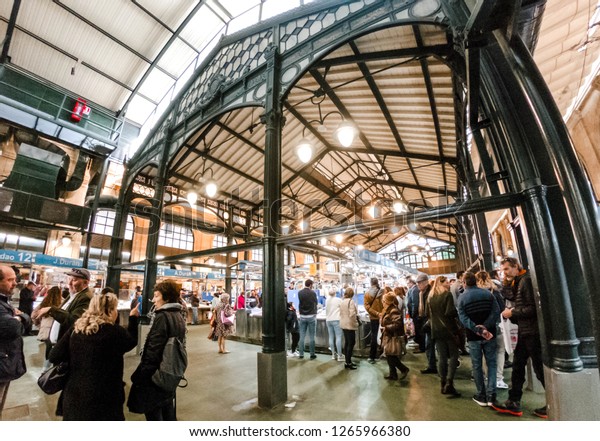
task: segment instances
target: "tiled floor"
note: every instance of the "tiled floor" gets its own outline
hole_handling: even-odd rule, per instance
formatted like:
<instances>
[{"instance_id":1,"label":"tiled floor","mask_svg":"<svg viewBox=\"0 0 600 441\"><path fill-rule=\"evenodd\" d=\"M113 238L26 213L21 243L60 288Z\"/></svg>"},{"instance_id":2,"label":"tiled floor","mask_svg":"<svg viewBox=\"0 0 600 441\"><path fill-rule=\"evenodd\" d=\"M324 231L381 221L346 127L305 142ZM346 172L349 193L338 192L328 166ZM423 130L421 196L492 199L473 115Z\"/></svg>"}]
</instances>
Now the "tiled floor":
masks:
<instances>
[{"instance_id":1,"label":"tiled floor","mask_svg":"<svg viewBox=\"0 0 600 441\"><path fill-rule=\"evenodd\" d=\"M425 367L425 354L408 354L403 360L412 370L402 384L385 380L383 376L387 371L387 363L382 359L372 366L362 359L356 371L345 370L342 362L333 361L330 355L320 354L316 360L288 358L288 404L295 403L292 407L281 406L270 411L257 408L257 354L262 349L258 346L232 341L227 343L230 354L217 354L217 344L206 339L207 325L189 327L188 342L189 367L186 375L189 380L189 386L177 392L177 411L179 420L246 421L333 421L472 420L511 420L515 419L478 406L471 398L474 393L474 385L470 378L470 361L465 356L454 383L463 396L457 399L449 399L439 393L439 378L434 375L423 375L418 370ZM36 385L43 361L43 345L33 337L25 337L25 347L28 371L22 378L11 383L3 416L3 420L43 421L60 419L53 415L59 395L47 396ZM520 420L538 420L531 411L545 403L545 394L526 391L523 399L524 413ZM130 384L129 377L137 365L139 358L133 351L125 356L125 381ZM126 408L126 420L144 420L143 415L128 413ZM499 390L499 401L506 399L507 393ZM506 370L505 380L510 380L510 370Z\"/></svg>"}]
</instances>

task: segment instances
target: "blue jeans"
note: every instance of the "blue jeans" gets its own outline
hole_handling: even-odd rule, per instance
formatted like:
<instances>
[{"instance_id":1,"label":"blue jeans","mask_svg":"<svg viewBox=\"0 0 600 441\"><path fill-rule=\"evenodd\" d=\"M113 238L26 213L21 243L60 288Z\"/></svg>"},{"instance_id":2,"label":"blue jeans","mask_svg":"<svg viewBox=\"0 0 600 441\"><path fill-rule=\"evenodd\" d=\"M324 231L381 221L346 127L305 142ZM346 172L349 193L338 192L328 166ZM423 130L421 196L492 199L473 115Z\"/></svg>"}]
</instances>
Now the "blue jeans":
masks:
<instances>
[{"instance_id":1,"label":"blue jeans","mask_svg":"<svg viewBox=\"0 0 600 441\"><path fill-rule=\"evenodd\" d=\"M305 344L305 337L308 330L309 344L310 356L315 355L315 341L316 327L317 321L316 316L300 317L299 318L300 335L299 346L298 351L300 356L304 356Z\"/></svg>"},{"instance_id":2,"label":"blue jeans","mask_svg":"<svg viewBox=\"0 0 600 441\"><path fill-rule=\"evenodd\" d=\"M198 307L192 307L192 316L193 314L192 323L193 325L197 325L198 323Z\"/></svg>"},{"instance_id":3,"label":"blue jeans","mask_svg":"<svg viewBox=\"0 0 600 441\"><path fill-rule=\"evenodd\" d=\"M333 355L338 354L336 355L342 356L342 332L339 320L333 320L331 321L326 321L327 326L328 330L329 341L329 345ZM335 340L335 346L333 345Z\"/></svg>"},{"instance_id":4,"label":"blue jeans","mask_svg":"<svg viewBox=\"0 0 600 441\"><path fill-rule=\"evenodd\" d=\"M485 397L489 400L496 395L496 352L497 347L496 338L489 340L469 341L469 349L473 370L473 374L478 396ZM485 387L483 369L483 359L484 355L488 369L488 373L487 386L487 390Z\"/></svg>"}]
</instances>

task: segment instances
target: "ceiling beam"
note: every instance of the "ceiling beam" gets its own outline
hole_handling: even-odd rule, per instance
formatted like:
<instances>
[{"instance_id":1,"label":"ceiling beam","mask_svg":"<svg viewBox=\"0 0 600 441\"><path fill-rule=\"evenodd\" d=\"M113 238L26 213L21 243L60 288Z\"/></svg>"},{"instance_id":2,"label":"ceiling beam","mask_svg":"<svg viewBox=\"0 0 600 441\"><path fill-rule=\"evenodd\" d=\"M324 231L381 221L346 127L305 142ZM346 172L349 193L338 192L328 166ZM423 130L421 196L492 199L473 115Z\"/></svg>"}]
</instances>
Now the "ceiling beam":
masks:
<instances>
[{"instance_id":1,"label":"ceiling beam","mask_svg":"<svg viewBox=\"0 0 600 441\"><path fill-rule=\"evenodd\" d=\"M362 177L360 180L371 183L380 185L395 186L413 189L422 192L424 191L427 192L439 194L456 198L458 193L455 191L450 191L446 188L438 188L425 186L421 185L417 185L413 183L400 182L392 180L383 179L366 177ZM423 200L427 199L423 195Z\"/></svg>"},{"instance_id":2,"label":"ceiling beam","mask_svg":"<svg viewBox=\"0 0 600 441\"><path fill-rule=\"evenodd\" d=\"M438 56L442 57L450 55L453 52L451 46L447 44L439 44L441 45L424 46L391 50L363 53L356 55L322 59L313 64L314 68L321 68L344 65L351 64L356 64L357 62L382 61L396 59L400 58L417 57Z\"/></svg>"},{"instance_id":3,"label":"ceiling beam","mask_svg":"<svg viewBox=\"0 0 600 441\"><path fill-rule=\"evenodd\" d=\"M445 158L440 125L436 102L427 59L424 57L419 60L425 83L433 119L439 155L443 164ZM413 30L418 46L423 47L423 39L419 28L417 25L413 25ZM442 163L443 181L444 187L447 187L447 176L445 167Z\"/></svg>"},{"instance_id":4,"label":"ceiling beam","mask_svg":"<svg viewBox=\"0 0 600 441\"><path fill-rule=\"evenodd\" d=\"M449 163L453 165L457 163L457 158L452 158L444 157L443 161L439 156L435 155L403 152L396 150L385 150L377 149L369 150L358 147L333 147L329 150L341 153L347 152L347 153L370 154L374 155L396 157L420 160Z\"/></svg>"}]
</instances>

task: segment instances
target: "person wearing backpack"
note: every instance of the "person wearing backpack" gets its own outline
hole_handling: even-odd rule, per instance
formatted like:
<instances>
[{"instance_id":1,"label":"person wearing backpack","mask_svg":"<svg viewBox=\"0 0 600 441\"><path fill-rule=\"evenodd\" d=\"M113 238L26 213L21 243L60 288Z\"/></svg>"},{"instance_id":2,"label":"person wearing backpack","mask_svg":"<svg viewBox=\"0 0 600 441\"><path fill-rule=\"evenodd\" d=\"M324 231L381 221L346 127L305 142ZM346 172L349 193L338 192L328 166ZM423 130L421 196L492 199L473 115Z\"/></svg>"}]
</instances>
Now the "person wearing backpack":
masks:
<instances>
[{"instance_id":1,"label":"person wearing backpack","mask_svg":"<svg viewBox=\"0 0 600 441\"><path fill-rule=\"evenodd\" d=\"M166 390L156 385L153 380L153 376L157 373L163 359L163 353L169 339L175 336L180 342L185 343L186 324L181 313L183 307L179 302L179 288L175 282L168 280L157 284L154 288L153 302L155 311L150 323L150 328L144 346L140 363L131 377L132 385L127 405L130 411L134 413L143 413L148 421L176 421L174 404L175 390Z\"/></svg>"}]
</instances>

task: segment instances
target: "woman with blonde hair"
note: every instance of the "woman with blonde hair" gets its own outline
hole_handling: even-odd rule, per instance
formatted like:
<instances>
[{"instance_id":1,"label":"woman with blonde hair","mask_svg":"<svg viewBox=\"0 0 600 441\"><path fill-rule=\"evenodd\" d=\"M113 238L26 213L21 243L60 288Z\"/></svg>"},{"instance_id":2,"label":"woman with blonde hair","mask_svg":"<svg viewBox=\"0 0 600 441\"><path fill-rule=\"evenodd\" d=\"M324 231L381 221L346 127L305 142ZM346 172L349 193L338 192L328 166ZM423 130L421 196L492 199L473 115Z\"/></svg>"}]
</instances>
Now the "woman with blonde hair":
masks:
<instances>
[{"instance_id":1,"label":"woman with blonde hair","mask_svg":"<svg viewBox=\"0 0 600 441\"><path fill-rule=\"evenodd\" d=\"M345 369L355 370L357 367L352 361L353 348L354 348L356 340L356 331L359 325L358 310L356 305L353 300L354 292L353 288L349 287L344 290L344 297L340 305L340 326L343 332L344 338L344 343Z\"/></svg>"},{"instance_id":2,"label":"woman with blonde hair","mask_svg":"<svg viewBox=\"0 0 600 441\"><path fill-rule=\"evenodd\" d=\"M52 344L50 340L50 332L54 319L48 315L42 317L40 311L42 308L56 306L58 309L63 301L60 288L57 285L49 289L41 303L36 308L33 312L31 317L33 322L39 329L37 339L45 343L45 359L42 371L43 373L50 368L51 364L48 359L52 348Z\"/></svg>"},{"instance_id":3,"label":"woman with blonde hair","mask_svg":"<svg viewBox=\"0 0 600 441\"><path fill-rule=\"evenodd\" d=\"M74 325L58 342L50 354L50 361L55 364L65 361L69 362L69 378L60 398L57 412L61 411L64 420L111 421L124 420L123 406L125 399L123 376L123 355L135 347L137 342L137 322L131 319L128 330L116 325L118 298L113 294L93 296L87 309ZM133 309L130 314L137 315L137 309Z\"/></svg>"},{"instance_id":4,"label":"woman with blonde hair","mask_svg":"<svg viewBox=\"0 0 600 441\"><path fill-rule=\"evenodd\" d=\"M383 377L388 380L403 380L408 374L409 368L401 362L403 340L405 335L403 317L398 305L398 301L394 292L389 292L383 295L382 301L383 307L381 315L382 339L382 345L389 368L389 374ZM400 377L397 373L397 367L400 371Z\"/></svg>"},{"instance_id":5,"label":"woman with blonde hair","mask_svg":"<svg viewBox=\"0 0 600 441\"><path fill-rule=\"evenodd\" d=\"M235 325L231 324L223 323L222 314L226 317L234 316L235 312L230 303L230 296L226 293L222 293L220 297L220 301L214 311L214 315L216 323L215 334L218 338L219 354L226 354L231 352L225 349L225 342L227 337L235 332Z\"/></svg>"},{"instance_id":6,"label":"woman with blonde hair","mask_svg":"<svg viewBox=\"0 0 600 441\"><path fill-rule=\"evenodd\" d=\"M438 353L438 371L441 378L441 394L449 394L449 398L459 397L461 395L456 390L453 383L458 363L459 352L457 339L458 331L458 326L457 321L458 315L450 289L450 283L448 278L444 276L438 276L435 280L431 293L428 298L427 305L427 314L431 327L431 331Z\"/></svg>"}]
</instances>

